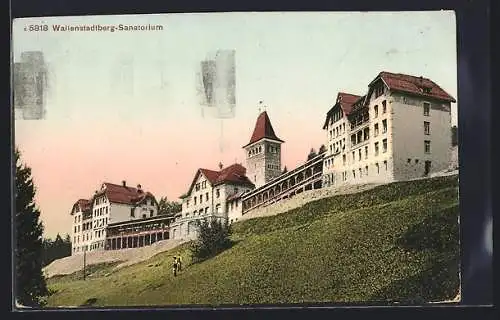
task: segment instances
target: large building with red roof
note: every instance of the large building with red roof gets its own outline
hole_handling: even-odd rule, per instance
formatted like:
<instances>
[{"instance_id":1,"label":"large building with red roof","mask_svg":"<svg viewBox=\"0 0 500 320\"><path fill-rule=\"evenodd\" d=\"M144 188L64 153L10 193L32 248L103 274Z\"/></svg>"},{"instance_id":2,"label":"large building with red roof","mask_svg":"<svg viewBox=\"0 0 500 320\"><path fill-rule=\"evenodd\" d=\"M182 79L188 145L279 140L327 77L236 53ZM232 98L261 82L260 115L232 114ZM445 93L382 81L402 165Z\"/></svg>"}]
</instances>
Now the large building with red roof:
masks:
<instances>
[{"instance_id":1,"label":"large building with red roof","mask_svg":"<svg viewBox=\"0 0 500 320\"><path fill-rule=\"evenodd\" d=\"M334 186L349 183L386 182L418 178L447 169L450 165L451 153L451 104L457 101L437 84L428 78L381 71L369 85L365 95L339 92L335 104L327 113L323 128L327 134L327 140L323 171L324 175L323 186Z\"/></svg>"},{"instance_id":2,"label":"large building with red roof","mask_svg":"<svg viewBox=\"0 0 500 320\"><path fill-rule=\"evenodd\" d=\"M141 185L134 187L127 185L125 181L120 184L116 184L105 182L100 187L89 199L80 199L72 206L71 215L73 216L72 237L73 253L80 253L85 250L89 251L106 249L106 242L110 227L127 222L139 222L156 217L158 214L158 205L154 196L149 192L142 189Z\"/></svg>"}]
</instances>

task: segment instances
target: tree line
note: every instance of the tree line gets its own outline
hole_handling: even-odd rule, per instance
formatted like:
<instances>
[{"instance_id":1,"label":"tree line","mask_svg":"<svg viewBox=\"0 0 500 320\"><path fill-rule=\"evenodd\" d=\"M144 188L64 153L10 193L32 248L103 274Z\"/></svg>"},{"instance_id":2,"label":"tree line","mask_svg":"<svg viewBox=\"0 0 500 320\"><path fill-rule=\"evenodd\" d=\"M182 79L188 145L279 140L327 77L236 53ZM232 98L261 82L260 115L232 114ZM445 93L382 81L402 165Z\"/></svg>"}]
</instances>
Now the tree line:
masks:
<instances>
[{"instance_id":1,"label":"tree line","mask_svg":"<svg viewBox=\"0 0 500 320\"><path fill-rule=\"evenodd\" d=\"M69 234L67 234L63 239L58 233L54 240L47 238L43 239L42 244L43 244L42 255L42 267L46 266L55 260L66 257L71 255L72 246L71 241Z\"/></svg>"}]
</instances>

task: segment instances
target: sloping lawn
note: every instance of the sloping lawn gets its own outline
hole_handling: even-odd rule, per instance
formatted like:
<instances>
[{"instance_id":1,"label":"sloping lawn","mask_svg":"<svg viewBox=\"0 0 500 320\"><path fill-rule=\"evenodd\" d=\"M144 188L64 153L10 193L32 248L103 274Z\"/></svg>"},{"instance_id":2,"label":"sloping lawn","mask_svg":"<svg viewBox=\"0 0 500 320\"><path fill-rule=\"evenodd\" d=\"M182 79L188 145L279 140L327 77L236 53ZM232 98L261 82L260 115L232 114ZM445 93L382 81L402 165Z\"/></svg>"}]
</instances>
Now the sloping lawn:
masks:
<instances>
[{"instance_id":1,"label":"sloping lawn","mask_svg":"<svg viewBox=\"0 0 500 320\"><path fill-rule=\"evenodd\" d=\"M111 273L102 273L85 281L69 276L51 279L48 286L56 292L48 298L49 306L122 306L200 304L260 304L322 302L390 302L417 303L450 299L458 293L459 284L458 213L458 178L454 176L390 184L357 194L337 196L312 202L302 207L280 215L244 221L233 225L235 245L217 256L202 263L191 264L188 245L184 245L156 256L149 260ZM174 255L183 255L184 269L175 279L171 272L171 263Z\"/></svg>"}]
</instances>

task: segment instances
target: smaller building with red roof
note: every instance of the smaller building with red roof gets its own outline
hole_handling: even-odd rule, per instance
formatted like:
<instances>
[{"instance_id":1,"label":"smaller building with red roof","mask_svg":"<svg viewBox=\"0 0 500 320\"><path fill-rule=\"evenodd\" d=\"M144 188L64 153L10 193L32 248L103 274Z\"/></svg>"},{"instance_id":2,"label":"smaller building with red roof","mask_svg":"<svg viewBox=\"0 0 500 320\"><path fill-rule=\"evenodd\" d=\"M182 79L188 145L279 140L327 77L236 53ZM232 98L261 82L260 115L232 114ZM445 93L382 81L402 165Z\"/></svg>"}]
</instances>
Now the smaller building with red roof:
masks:
<instances>
[{"instance_id":1,"label":"smaller building with red roof","mask_svg":"<svg viewBox=\"0 0 500 320\"><path fill-rule=\"evenodd\" d=\"M236 163L224 168L220 165L219 170L215 170L203 168L199 168L196 172L186 193L181 196L182 202L182 214L176 217L175 222L171 225L170 236L173 239L185 239L196 238L196 221L203 219L208 219L213 218L234 220L241 216L241 203L240 198L242 194L251 190L255 187L246 175L246 168L240 164Z\"/></svg>"}]
</instances>

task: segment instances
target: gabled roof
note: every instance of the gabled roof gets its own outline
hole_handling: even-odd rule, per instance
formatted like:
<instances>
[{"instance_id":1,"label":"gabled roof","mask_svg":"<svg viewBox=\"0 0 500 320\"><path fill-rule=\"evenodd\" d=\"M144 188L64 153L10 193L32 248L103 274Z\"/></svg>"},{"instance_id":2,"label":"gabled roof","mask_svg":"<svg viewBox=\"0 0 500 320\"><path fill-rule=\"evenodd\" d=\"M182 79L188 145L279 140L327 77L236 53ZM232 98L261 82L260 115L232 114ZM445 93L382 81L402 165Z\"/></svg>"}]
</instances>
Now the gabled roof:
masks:
<instances>
[{"instance_id":1,"label":"gabled roof","mask_svg":"<svg viewBox=\"0 0 500 320\"><path fill-rule=\"evenodd\" d=\"M456 102L455 98L454 98L442 89L441 87L431 80L427 78L398 73L394 73L383 71L370 83L370 87L376 80L382 79L389 89L395 91L399 91L432 98L449 102ZM424 91L426 88L431 90L428 92Z\"/></svg>"},{"instance_id":2,"label":"gabled roof","mask_svg":"<svg viewBox=\"0 0 500 320\"><path fill-rule=\"evenodd\" d=\"M331 117L332 117L335 110L338 106L343 112L345 116L349 115L352 109L353 104L361 98L361 96L343 92L339 92L337 96L336 103L327 113L326 119L322 129L326 128Z\"/></svg>"},{"instance_id":3,"label":"gabled roof","mask_svg":"<svg viewBox=\"0 0 500 320\"><path fill-rule=\"evenodd\" d=\"M246 168L239 164L234 164L225 168L220 171L216 180L214 184L215 185L226 183L233 184L253 185L246 175Z\"/></svg>"},{"instance_id":4,"label":"gabled roof","mask_svg":"<svg viewBox=\"0 0 500 320\"><path fill-rule=\"evenodd\" d=\"M82 213L90 210L92 205L91 201L87 199L79 199L73 205L71 214L73 214L73 210L74 210L77 205Z\"/></svg>"},{"instance_id":5,"label":"gabled roof","mask_svg":"<svg viewBox=\"0 0 500 320\"><path fill-rule=\"evenodd\" d=\"M268 115L266 111L264 111L258 116L254 130L251 138L249 143L242 148L244 148L247 146L259 141L260 140L265 138L281 142L285 142L278 138L275 133Z\"/></svg>"},{"instance_id":6,"label":"gabled roof","mask_svg":"<svg viewBox=\"0 0 500 320\"><path fill-rule=\"evenodd\" d=\"M246 168L239 164L234 164L219 171L216 171L202 168L198 169L187 192L179 198L185 198L191 194L193 188L200 174L204 175L212 186L223 184L231 184L244 185L254 187L253 183L246 176Z\"/></svg>"},{"instance_id":7,"label":"gabled roof","mask_svg":"<svg viewBox=\"0 0 500 320\"><path fill-rule=\"evenodd\" d=\"M141 189L139 189L125 185L126 186L105 182L103 184L103 188L94 195L94 198L101 195L105 194L108 199L111 203L116 203L132 205L137 205L141 203L150 197L155 203L156 201L155 197L149 192L146 192Z\"/></svg>"}]
</instances>

